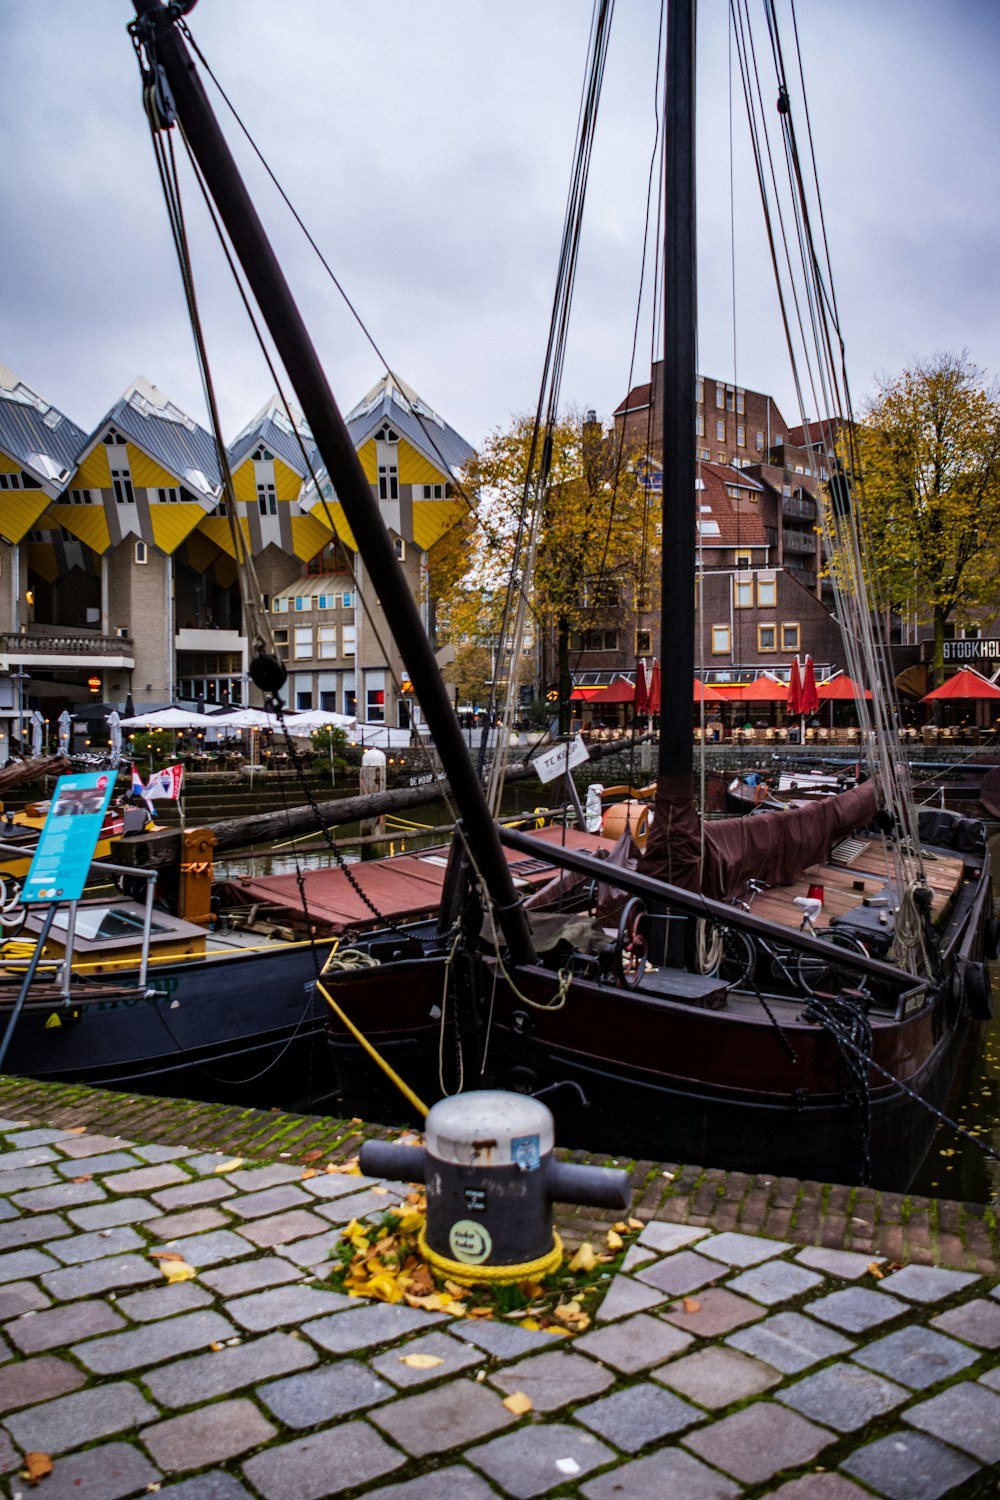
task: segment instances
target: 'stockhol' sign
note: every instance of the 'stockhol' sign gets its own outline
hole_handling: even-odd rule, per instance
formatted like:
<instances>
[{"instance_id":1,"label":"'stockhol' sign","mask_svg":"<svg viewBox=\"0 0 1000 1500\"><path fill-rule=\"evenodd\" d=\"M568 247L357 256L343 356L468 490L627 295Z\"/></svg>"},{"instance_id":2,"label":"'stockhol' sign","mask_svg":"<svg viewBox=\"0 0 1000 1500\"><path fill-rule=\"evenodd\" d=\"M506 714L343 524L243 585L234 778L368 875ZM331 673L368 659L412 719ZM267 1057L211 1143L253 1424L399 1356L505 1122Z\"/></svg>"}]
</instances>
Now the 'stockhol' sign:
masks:
<instances>
[{"instance_id":1,"label":"'stockhol' sign","mask_svg":"<svg viewBox=\"0 0 1000 1500\"><path fill-rule=\"evenodd\" d=\"M945 663L966 662L1000 662L1000 639L988 638L973 638L975 639L947 640L943 643L943 659Z\"/></svg>"}]
</instances>

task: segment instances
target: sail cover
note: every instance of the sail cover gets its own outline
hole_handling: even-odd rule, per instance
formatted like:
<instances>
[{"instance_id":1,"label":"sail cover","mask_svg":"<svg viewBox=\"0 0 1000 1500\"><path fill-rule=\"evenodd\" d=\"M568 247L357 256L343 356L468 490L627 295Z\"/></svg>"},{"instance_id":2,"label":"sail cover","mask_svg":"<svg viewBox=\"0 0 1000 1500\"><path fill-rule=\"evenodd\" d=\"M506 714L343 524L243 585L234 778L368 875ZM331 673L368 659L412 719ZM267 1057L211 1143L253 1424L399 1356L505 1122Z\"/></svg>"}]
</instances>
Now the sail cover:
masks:
<instances>
[{"instance_id":1,"label":"sail cover","mask_svg":"<svg viewBox=\"0 0 1000 1500\"><path fill-rule=\"evenodd\" d=\"M771 885L788 884L814 863L825 861L833 843L871 822L878 808L877 786L870 780L846 791L791 810L723 819L702 825L696 811L688 777L659 777L650 834L640 867L640 872L721 901L743 896L748 878L764 879Z\"/></svg>"}]
</instances>

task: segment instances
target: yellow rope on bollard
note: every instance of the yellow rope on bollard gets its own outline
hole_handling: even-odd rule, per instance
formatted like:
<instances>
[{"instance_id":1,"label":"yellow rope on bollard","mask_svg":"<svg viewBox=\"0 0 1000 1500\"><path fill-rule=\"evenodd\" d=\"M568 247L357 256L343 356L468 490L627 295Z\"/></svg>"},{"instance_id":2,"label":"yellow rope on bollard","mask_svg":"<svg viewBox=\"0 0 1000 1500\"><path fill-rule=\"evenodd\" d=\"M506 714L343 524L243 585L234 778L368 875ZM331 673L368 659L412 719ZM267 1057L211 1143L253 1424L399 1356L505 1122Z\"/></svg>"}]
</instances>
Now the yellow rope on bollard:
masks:
<instances>
[{"instance_id":1,"label":"yellow rope on bollard","mask_svg":"<svg viewBox=\"0 0 1000 1500\"><path fill-rule=\"evenodd\" d=\"M553 1230L554 1248L545 1255L531 1261L518 1264L501 1266L473 1265L448 1259L430 1248L427 1242L425 1226L418 1231L418 1250L432 1268L443 1273L456 1280L477 1283L491 1282L505 1284L534 1279L551 1274L560 1267L563 1257L563 1244L557 1231Z\"/></svg>"}]
</instances>

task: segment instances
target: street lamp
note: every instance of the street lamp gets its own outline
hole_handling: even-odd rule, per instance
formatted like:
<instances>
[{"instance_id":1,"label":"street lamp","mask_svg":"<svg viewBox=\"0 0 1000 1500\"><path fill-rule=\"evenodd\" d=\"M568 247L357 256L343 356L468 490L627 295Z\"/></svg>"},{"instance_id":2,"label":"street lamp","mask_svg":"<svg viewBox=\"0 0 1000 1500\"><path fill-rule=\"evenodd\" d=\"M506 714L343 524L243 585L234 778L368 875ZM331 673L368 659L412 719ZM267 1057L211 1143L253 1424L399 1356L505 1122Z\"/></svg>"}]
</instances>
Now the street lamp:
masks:
<instances>
[{"instance_id":1,"label":"street lamp","mask_svg":"<svg viewBox=\"0 0 1000 1500\"><path fill-rule=\"evenodd\" d=\"M30 679L30 674L21 670L9 674L12 681L17 682L17 709L18 741L19 753L23 754L23 684Z\"/></svg>"}]
</instances>

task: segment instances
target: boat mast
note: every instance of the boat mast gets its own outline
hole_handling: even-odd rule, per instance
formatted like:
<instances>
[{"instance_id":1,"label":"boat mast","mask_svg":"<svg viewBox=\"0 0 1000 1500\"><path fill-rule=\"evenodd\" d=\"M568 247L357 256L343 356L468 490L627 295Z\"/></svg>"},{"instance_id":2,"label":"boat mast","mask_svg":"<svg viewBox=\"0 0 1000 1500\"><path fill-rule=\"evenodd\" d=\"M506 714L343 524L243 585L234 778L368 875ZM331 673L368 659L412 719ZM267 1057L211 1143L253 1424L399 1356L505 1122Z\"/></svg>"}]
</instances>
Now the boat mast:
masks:
<instances>
[{"instance_id":1,"label":"boat mast","mask_svg":"<svg viewBox=\"0 0 1000 1500\"><path fill-rule=\"evenodd\" d=\"M182 127L280 356L343 508L447 773L457 805L514 963L532 963L535 955L527 919L516 893L496 830L412 594L401 577L398 560L346 426L328 384L323 368L175 23L191 6L182 0L165 7L159 0L133 0L138 19L136 26L150 62L162 68Z\"/></svg>"},{"instance_id":2,"label":"boat mast","mask_svg":"<svg viewBox=\"0 0 1000 1500\"><path fill-rule=\"evenodd\" d=\"M662 442L661 635L660 652L664 711L661 717L658 776L682 778L689 792L694 763L690 708L694 667L696 519L695 495L696 255L694 110L695 106L695 0L669 0L667 34L664 248L664 333Z\"/></svg>"}]
</instances>

